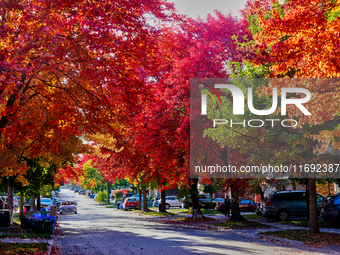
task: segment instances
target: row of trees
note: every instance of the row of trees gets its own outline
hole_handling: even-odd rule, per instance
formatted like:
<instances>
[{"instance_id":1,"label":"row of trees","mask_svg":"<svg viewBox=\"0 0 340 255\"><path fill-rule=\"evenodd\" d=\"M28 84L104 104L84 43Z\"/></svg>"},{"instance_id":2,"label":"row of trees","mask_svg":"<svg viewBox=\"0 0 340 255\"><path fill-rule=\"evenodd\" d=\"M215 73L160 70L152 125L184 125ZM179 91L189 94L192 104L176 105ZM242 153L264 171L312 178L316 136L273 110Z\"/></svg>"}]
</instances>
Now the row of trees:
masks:
<instances>
[{"instance_id":1,"label":"row of trees","mask_svg":"<svg viewBox=\"0 0 340 255\"><path fill-rule=\"evenodd\" d=\"M198 176L190 176L190 137L204 134L207 138L192 146L198 150L200 157L191 159L198 165L221 162L238 166L244 163L278 162L299 164L330 161L315 148L322 143L339 147L337 118L339 101L338 82L300 82L299 86L313 92L313 97L306 107L313 115L302 117L297 109L288 108L288 116L298 119L298 128L288 130L281 128L268 130L261 128L249 130L215 128L211 130L205 126L190 127L190 119L196 123L200 107L190 100L190 78L199 78L336 78L340 75L337 55L339 35L338 1L324 0L297 0L291 1L249 0L241 19L216 13L216 18L209 16L204 20L195 20L176 14L172 5L162 0L141 2L137 0L125 1L57 1L36 0L32 1L1 1L0 6L1 13L0 24L0 134L1 176L27 184L26 172L31 168L25 159L38 160L45 167L55 166L55 181L62 184L65 180L84 176L83 166L87 161L83 160L77 169L69 162L77 162L77 155L89 153L92 165L101 170L103 180L108 181L128 178L131 183L136 183L145 195L147 187L160 188L165 199L165 190L175 187L189 188L193 202L193 207L198 209L197 188ZM233 220L241 219L237 208L239 193L247 189L254 180L229 178L221 180L223 188L231 188L233 195ZM264 87L253 86L255 106L261 109L270 105L272 87L297 86L288 82L272 83ZM317 232L315 202L315 178L310 178L308 182L311 210L311 232ZM230 112L231 98L227 91L223 107ZM207 119L217 118L218 111L211 111ZM11 198L13 182L9 181L8 194ZM271 116L276 119L278 112L274 112ZM246 84L239 83L240 88L245 88ZM209 102L209 109L215 108Z\"/></svg>"}]
</instances>

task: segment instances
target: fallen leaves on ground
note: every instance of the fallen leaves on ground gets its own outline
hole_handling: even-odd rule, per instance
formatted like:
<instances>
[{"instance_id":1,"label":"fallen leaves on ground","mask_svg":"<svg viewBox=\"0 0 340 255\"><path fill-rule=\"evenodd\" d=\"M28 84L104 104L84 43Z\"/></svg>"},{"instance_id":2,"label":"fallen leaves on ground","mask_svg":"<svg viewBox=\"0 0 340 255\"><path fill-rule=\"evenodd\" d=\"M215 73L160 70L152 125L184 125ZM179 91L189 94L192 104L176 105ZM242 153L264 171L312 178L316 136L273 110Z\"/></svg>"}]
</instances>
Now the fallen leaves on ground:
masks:
<instances>
[{"instance_id":1,"label":"fallen leaves on ground","mask_svg":"<svg viewBox=\"0 0 340 255\"><path fill-rule=\"evenodd\" d=\"M262 234L275 237L288 239L298 241L304 242L306 244L310 246L317 247L321 247L327 245L340 245L340 236L339 234L331 233L321 232L317 234L311 234L306 230L300 230L294 229L296 230L271 231L270 231L262 233Z\"/></svg>"}]
</instances>

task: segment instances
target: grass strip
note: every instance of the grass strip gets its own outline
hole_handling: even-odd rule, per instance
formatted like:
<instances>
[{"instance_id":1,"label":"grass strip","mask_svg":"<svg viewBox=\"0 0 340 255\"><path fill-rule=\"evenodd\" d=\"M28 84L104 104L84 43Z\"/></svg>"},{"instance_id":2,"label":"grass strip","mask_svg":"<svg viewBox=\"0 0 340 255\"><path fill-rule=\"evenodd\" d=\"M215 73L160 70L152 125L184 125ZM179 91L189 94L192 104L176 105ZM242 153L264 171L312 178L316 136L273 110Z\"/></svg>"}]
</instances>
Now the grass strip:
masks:
<instances>
[{"instance_id":1,"label":"grass strip","mask_svg":"<svg viewBox=\"0 0 340 255\"><path fill-rule=\"evenodd\" d=\"M109 205L105 206L105 208L117 208L117 206L115 205Z\"/></svg>"},{"instance_id":2,"label":"grass strip","mask_svg":"<svg viewBox=\"0 0 340 255\"><path fill-rule=\"evenodd\" d=\"M310 246L317 247L321 247L325 245L340 245L340 236L339 234L331 233L321 232L317 234L310 234L308 230L296 229L294 230L273 231L269 231L261 233L261 234L265 235L270 236L287 239L298 241L300 241Z\"/></svg>"},{"instance_id":3,"label":"grass strip","mask_svg":"<svg viewBox=\"0 0 340 255\"><path fill-rule=\"evenodd\" d=\"M300 219L298 220L293 220L278 222L275 223L285 225L290 225L304 227L309 227L309 221L306 219ZM319 218L318 222L319 220L319 227L329 227L329 224L326 222L322 222Z\"/></svg>"},{"instance_id":4,"label":"grass strip","mask_svg":"<svg viewBox=\"0 0 340 255\"><path fill-rule=\"evenodd\" d=\"M256 219L261 219L265 218L261 216L256 214L249 214L245 215L241 215L247 220Z\"/></svg>"},{"instance_id":5,"label":"grass strip","mask_svg":"<svg viewBox=\"0 0 340 255\"><path fill-rule=\"evenodd\" d=\"M220 223L215 223L214 225L228 229L247 229L264 228L271 228L271 226L252 221L236 222L226 221L224 221Z\"/></svg>"},{"instance_id":6,"label":"grass strip","mask_svg":"<svg viewBox=\"0 0 340 255\"><path fill-rule=\"evenodd\" d=\"M49 233L37 234L29 234L21 233L23 234L18 233L12 234L6 233L8 234L0 234L0 238L31 238L36 238L51 239L51 235Z\"/></svg>"},{"instance_id":7,"label":"grass strip","mask_svg":"<svg viewBox=\"0 0 340 255\"><path fill-rule=\"evenodd\" d=\"M177 214L178 213L169 212L163 213L165 212L142 212L141 214L153 216L176 216Z\"/></svg>"},{"instance_id":8,"label":"grass strip","mask_svg":"<svg viewBox=\"0 0 340 255\"><path fill-rule=\"evenodd\" d=\"M0 248L1 254L12 255L20 254L31 255L41 255L46 254L48 247L48 243L6 243L0 242Z\"/></svg>"}]
</instances>

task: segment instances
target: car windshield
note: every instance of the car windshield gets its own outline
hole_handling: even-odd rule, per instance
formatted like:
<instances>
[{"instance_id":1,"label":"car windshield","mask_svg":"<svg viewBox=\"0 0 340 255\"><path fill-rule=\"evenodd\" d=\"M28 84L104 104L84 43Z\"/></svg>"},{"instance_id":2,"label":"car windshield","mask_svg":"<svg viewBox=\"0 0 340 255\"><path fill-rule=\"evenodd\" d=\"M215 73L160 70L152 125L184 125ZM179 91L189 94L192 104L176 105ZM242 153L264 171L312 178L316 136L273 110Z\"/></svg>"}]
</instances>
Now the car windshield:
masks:
<instances>
[{"instance_id":1,"label":"car windshield","mask_svg":"<svg viewBox=\"0 0 340 255\"><path fill-rule=\"evenodd\" d=\"M134 202L138 200L134 198L130 198L126 200L129 202Z\"/></svg>"},{"instance_id":2,"label":"car windshield","mask_svg":"<svg viewBox=\"0 0 340 255\"><path fill-rule=\"evenodd\" d=\"M41 199L41 202L51 202L51 199Z\"/></svg>"}]
</instances>

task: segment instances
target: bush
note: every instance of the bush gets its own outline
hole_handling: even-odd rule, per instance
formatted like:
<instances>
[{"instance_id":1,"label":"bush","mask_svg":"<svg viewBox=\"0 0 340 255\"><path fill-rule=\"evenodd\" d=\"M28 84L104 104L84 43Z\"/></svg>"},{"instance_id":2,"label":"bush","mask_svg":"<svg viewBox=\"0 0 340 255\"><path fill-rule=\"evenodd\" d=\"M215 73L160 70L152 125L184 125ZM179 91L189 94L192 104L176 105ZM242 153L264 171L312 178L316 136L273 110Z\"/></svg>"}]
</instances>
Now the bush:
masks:
<instances>
[{"instance_id":1,"label":"bush","mask_svg":"<svg viewBox=\"0 0 340 255\"><path fill-rule=\"evenodd\" d=\"M103 191L99 191L97 196L95 200L99 203L102 202L107 201L107 191L105 190Z\"/></svg>"},{"instance_id":2,"label":"bush","mask_svg":"<svg viewBox=\"0 0 340 255\"><path fill-rule=\"evenodd\" d=\"M211 202L207 203L204 205L204 209L211 209L211 204L209 203ZM212 204L212 209L215 209L216 205L216 204L214 201Z\"/></svg>"},{"instance_id":3,"label":"bush","mask_svg":"<svg viewBox=\"0 0 340 255\"><path fill-rule=\"evenodd\" d=\"M124 194L123 195L123 191L114 191L114 197L116 201L119 200L121 200Z\"/></svg>"}]
</instances>

